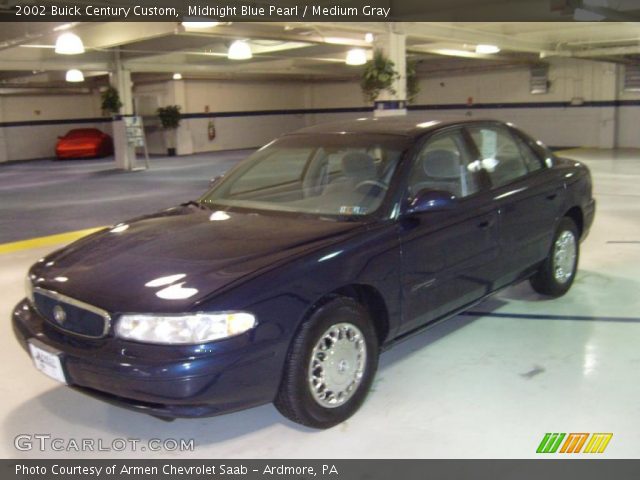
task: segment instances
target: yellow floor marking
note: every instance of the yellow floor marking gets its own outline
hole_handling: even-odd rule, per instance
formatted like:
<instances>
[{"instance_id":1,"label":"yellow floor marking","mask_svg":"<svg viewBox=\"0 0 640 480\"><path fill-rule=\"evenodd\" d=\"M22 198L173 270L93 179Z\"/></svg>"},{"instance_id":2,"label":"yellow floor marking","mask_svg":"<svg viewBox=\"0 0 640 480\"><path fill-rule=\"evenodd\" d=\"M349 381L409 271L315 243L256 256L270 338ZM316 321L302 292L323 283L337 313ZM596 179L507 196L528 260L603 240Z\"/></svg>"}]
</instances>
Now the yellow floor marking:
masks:
<instances>
[{"instance_id":1,"label":"yellow floor marking","mask_svg":"<svg viewBox=\"0 0 640 480\"><path fill-rule=\"evenodd\" d=\"M0 244L0 254L13 252L48 246L52 246L58 244L69 243L106 227L95 227L93 228L40 237L25 240L2 244Z\"/></svg>"}]
</instances>

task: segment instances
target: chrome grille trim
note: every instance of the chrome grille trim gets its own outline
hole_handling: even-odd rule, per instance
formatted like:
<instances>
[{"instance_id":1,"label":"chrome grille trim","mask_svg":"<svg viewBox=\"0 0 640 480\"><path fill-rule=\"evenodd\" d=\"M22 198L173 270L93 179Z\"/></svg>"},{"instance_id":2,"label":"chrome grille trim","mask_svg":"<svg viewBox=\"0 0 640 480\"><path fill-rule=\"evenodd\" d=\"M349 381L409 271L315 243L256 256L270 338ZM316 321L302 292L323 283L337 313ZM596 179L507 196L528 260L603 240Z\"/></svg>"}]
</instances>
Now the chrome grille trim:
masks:
<instances>
[{"instance_id":1,"label":"chrome grille trim","mask_svg":"<svg viewBox=\"0 0 640 480\"><path fill-rule=\"evenodd\" d=\"M65 332L87 338L104 338L110 330L112 321L110 313L102 309L51 290L44 289L40 287L33 287L33 292L45 296L61 303L65 303L90 312L102 317L104 321L104 326L102 334L99 336L88 335L80 333L67 329L62 326L47 319L48 323ZM34 302L34 308L38 309Z\"/></svg>"}]
</instances>

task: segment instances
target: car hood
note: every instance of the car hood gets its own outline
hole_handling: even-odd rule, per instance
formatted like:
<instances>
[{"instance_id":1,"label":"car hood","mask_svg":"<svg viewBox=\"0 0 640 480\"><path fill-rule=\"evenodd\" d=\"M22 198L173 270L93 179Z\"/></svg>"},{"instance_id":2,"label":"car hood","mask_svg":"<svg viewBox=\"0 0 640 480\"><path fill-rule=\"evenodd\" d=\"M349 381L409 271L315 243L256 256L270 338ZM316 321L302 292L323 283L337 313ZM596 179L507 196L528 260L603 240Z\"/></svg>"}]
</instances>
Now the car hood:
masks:
<instances>
[{"instance_id":1,"label":"car hood","mask_svg":"<svg viewBox=\"0 0 640 480\"><path fill-rule=\"evenodd\" d=\"M183 206L134 220L91 235L39 261L31 270L36 286L52 290L112 312L178 312L194 308L207 297L241 278L290 259L301 253L330 244L363 224L356 222L340 222L324 219L253 213L217 212L193 206Z\"/></svg>"}]
</instances>

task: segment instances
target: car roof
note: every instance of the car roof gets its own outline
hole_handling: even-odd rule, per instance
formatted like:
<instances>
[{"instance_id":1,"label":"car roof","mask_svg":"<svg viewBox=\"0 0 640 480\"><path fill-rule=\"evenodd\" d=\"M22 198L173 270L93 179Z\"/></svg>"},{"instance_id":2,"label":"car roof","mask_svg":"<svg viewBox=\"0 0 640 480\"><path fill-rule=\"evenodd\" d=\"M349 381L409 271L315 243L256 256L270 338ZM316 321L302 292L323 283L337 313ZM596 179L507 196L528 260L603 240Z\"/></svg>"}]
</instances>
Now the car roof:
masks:
<instances>
[{"instance_id":1,"label":"car roof","mask_svg":"<svg viewBox=\"0 0 640 480\"><path fill-rule=\"evenodd\" d=\"M420 136L427 132L449 126L491 122L492 123L503 123L496 120L487 119L449 121L442 121L431 118L421 119L415 117L399 116L392 117L365 117L352 120L346 120L326 123L304 128L291 133L291 135L302 134L322 134L326 133L330 134L337 133L341 134L350 133L375 134L386 134L413 137Z\"/></svg>"}]
</instances>

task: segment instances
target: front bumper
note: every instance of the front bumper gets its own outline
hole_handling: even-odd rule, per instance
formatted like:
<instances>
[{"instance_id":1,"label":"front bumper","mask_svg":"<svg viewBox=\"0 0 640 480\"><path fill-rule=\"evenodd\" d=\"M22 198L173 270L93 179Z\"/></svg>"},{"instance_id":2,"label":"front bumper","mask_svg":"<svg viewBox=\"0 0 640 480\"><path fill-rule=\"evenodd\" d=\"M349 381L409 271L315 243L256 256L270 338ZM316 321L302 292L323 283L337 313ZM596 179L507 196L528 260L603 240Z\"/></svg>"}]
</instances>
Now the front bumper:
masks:
<instances>
[{"instance_id":1,"label":"front bumper","mask_svg":"<svg viewBox=\"0 0 640 480\"><path fill-rule=\"evenodd\" d=\"M280 339L256 331L230 339L197 346L173 346L141 344L112 337L96 340L81 338L57 329L41 317L24 299L15 308L12 317L14 333L23 347L27 350L29 340L36 339L60 353L62 363L69 386L111 403L161 417L194 417L214 415L247 408L270 402L274 399L279 385L286 348Z\"/></svg>"},{"instance_id":2,"label":"front bumper","mask_svg":"<svg viewBox=\"0 0 640 480\"><path fill-rule=\"evenodd\" d=\"M56 157L59 159L83 159L94 158L99 156L99 150L96 148L78 148L74 149L62 149L56 150Z\"/></svg>"}]
</instances>

